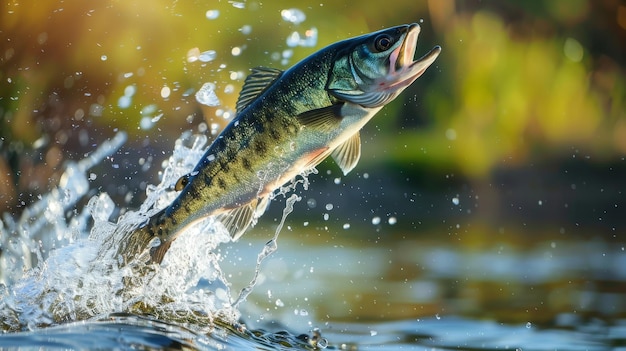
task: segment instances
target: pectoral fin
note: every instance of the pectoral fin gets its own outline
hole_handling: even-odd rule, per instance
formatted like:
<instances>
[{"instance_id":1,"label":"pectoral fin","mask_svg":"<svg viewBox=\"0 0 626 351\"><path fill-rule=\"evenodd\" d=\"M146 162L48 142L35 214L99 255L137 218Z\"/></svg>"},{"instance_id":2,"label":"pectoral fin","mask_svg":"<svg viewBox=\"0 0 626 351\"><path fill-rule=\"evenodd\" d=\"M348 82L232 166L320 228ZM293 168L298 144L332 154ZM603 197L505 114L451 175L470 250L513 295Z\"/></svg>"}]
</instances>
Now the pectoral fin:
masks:
<instances>
[{"instance_id":1,"label":"pectoral fin","mask_svg":"<svg viewBox=\"0 0 626 351\"><path fill-rule=\"evenodd\" d=\"M342 119L341 114L341 109L344 104L334 104L326 107L305 112L297 116L297 118L300 123L308 128L314 128L322 132L329 132L338 127Z\"/></svg>"},{"instance_id":2,"label":"pectoral fin","mask_svg":"<svg viewBox=\"0 0 626 351\"><path fill-rule=\"evenodd\" d=\"M317 154L310 158L310 159L306 164L304 168L306 170L315 168L315 167L330 155L330 150L331 149L325 148Z\"/></svg>"},{"instance_id":3,"label":"pectoral fin","mask_svg":"<svg viewBox=\"0 0 626 351\"><path fill-rule=\"evenodd\" d=\"M343 172L344 175L347 175L357 164L360 158L361 150L360 134L358 131L354 134L347 140L332 151L331 155Z\"/></svg>"},{"instance_id":4,"label":"pectoral fin","mask_svg":"<svg viewBox=\"0 0 626 351\"><path fill-rule=\"evenodd\" d=\"M267 207L269 202L268 198L263 198L259 199L255 199L247 204L230 210L217 215L217 219L223 224L230 234L233 241L238 240L245 232L250 225L254 223L257 218L261 216Z\"/></svg>"}]
</instances>

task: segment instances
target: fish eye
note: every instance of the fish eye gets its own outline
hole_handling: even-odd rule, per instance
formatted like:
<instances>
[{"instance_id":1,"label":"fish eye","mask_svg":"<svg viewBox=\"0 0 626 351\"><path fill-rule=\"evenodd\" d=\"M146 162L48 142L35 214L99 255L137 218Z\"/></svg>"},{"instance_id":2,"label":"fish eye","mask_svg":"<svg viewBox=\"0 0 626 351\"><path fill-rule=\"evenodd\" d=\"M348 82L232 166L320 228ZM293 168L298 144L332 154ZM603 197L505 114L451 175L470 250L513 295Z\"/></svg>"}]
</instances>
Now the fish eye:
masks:
<instances>
[{"instance_id":1,"label":"fish eye","mask_svg":"<svg viewBox=\"0 0 626 351\"><path fill-rule=\"evenodd\" d=\"M389 35L385 34L380 34L380 35L376 37L374 43L374 47L377 51L382 52L387 50L391 47L393 43L392 39Z\"/></svg>"}]
</instances>

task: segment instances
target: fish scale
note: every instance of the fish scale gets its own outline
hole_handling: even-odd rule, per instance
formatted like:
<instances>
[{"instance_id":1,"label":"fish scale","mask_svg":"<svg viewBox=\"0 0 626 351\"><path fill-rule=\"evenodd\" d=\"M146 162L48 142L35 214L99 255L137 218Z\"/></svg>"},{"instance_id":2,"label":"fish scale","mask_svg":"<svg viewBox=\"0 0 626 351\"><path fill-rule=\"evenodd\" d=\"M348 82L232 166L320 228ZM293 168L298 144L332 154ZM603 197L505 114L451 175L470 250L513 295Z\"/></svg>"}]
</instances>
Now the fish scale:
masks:
<instances>
[{"instance_id":1,"label":"fish scale","mask_svg":"<svg viewBox=\"0 0 626 351\"><path fill-rule=\"evenodd\" d=\"M383 106L391 101L422 74L436 59L441 49L437 46L420 59L413 61L420 27L416 23L383 30L338 42L320 50L285 71L268 68L257 68L247 77L237 102L237 114L209 147L200 161L191 173L182 177L176 184L175 189L182 191L171 204L151 217L144 225L132 233L127 242L118 251L127 264L148 248L155 237L160 240L159 245L150 249L150 261L160 263L171 244L186 228L209 216L217 216L236 241L263 211L272 192L296 176L313 168L328 156L332 156L345 174L355 167L361 155L359 131Z\"/></svg>"}]
</instances>

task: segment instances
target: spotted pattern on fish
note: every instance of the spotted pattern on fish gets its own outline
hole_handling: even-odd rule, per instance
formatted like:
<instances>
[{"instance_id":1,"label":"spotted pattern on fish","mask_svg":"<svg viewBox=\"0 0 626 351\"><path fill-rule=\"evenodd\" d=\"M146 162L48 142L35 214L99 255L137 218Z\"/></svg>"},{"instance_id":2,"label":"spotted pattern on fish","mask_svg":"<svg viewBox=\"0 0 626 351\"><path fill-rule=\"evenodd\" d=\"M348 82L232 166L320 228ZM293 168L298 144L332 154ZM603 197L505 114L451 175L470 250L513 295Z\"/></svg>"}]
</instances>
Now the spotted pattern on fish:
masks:
<instances>
[{"instance_id":1,"label":"spotted pattern on fish","mask_svg":"<svg viewBox=\"0 0 626 351\"><path fill-rule=\"evenodd\" d=\"M236 116L212 143L194 170L176 183L175 188L181 192L170 205L150 218L144 226L133 232L127 244L119 250L124 262L128 262L145 249L150 241L156 236L161 240L161 246L151 249L151 261L160 263L170 245L185 228L209 216L215 215L227 227L234 239L242 235L254 218L262 213L270 193L299 174L315 166L327 156L332 156L345 174L355 167L361 155L359 131L383 106L391 101L422 74L434 62L441 50L438 46L421 58L413 60L420 28L416 23L390 28L338 42L320 50L284 71L268 68L255 68L246 80L238 100Z\"/></svg>"}]
</instances>

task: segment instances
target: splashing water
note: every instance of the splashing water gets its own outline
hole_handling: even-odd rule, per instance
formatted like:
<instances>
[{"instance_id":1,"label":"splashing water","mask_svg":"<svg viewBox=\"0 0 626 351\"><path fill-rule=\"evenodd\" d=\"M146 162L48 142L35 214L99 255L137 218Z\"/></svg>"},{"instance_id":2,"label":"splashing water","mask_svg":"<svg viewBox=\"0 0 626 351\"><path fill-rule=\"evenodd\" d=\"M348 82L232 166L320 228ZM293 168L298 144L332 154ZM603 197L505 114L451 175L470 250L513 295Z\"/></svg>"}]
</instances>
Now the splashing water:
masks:
<instances>
[{"instance_id":1,"label":"splashing water","mask_svg":"<svg viewBox=\"0 0 626 351\"><path fill-rule=\"evenodd\" d=\"M102 193L91 198L86 206L80 210L72 207L89 191L88 170L119 149L126 139L124 132L102 145L85 160L68 164L58 187L29 207L17 221L6 215L0 225L2 255L0 259L0 326L7 331L30 329L73 321L89 319L115 312L149 315L165 320L192 322L201 327L210 328L215 317L234 324L239 316L237 308L253 289L262 261L276 249L275 243L286 217L299 197L292 195L288 200L281 223L272 240L273 246L265 248L259 256L256 275L235 301L231 298L230 285L223 275L219 264L221 257L216 249L220 244L231 241L230 236L220 223L209 218L189 229L175 241L161 265L148 266L136 264L125 266L120 265L117 248L128 239L129 233L146 221L150 216L169 204L177 195L172 186L179 177L190 172L202 156L207 145L207 137L187 132L176 141L174 151L163 170L161 183L147 187L145 201L137 211L127 211L114 222L110 221L116 207L108 194ZM298 184L309 185L304 173L301 179L295 180L275 193L284 195ZM94 227L88 229L91 220Z\"/></svg>"},{"instance_id":2,"label":"splashing water","mask_svg":"<svg viewBox=\"0 0 626 351\"><path fill-rule=\"evenodd\" d=\"M23 272L32 268L47 257L48 248L65 246L76 241L86 229L89 213L87 208L72 218L67 222L65 215L89 190L89 184L86 172L105 158L113 154L125 142L127 137L125 133L118 133L113 139L105 142L94 152L86 158L78 162L69 162L59 182L59 186L42 196L38 201L27 207L17 221L5 213L0 224L0 244L3 251L0 257L0 284L11 285L22 277Z\"/></svg>"},{"instance_id":3,"label":"splashing water","mask_svg":"<svg viewBox=\"0 0 626 351\"><path fill-rule=\"evenodd\" d=\"M211 83L205 83L201 88L195 95L197 102L204 105L209 106L219 106L220 102L215 92L215 85Z\"/></svg>"},{"instance_id":4,"label":"splashing water","mask_svg":"<svg viewBox=\"0 0 626 351\"><path fill-rule=\"evenodd\" d=\"M283 227L286 218L293 210L294 203L301 200L301 197L293 193L286 201L286 206L283 211L283 215L272 239L268 241L259 255L258 254L256 267L253 278L249 285L242 289L238 297L232 305L236 308L247 298L252 291L252 289L256 284L260 271L261 265L264 260L278 249L277 242L278 236Z\"/></svg>"},{"instance_id":5,"label":"splashing water","mask_svg":"<svg viewBox=\"0 0 626 351\"><path fill-rule=\"evenodd\" d=\"M285 9L281 10L281 16L283 20L294 24L299 24L305 20L306 16L304 12L303 11L296 8L292 8L288 9Z\"/></svg>"}]
</instances>

